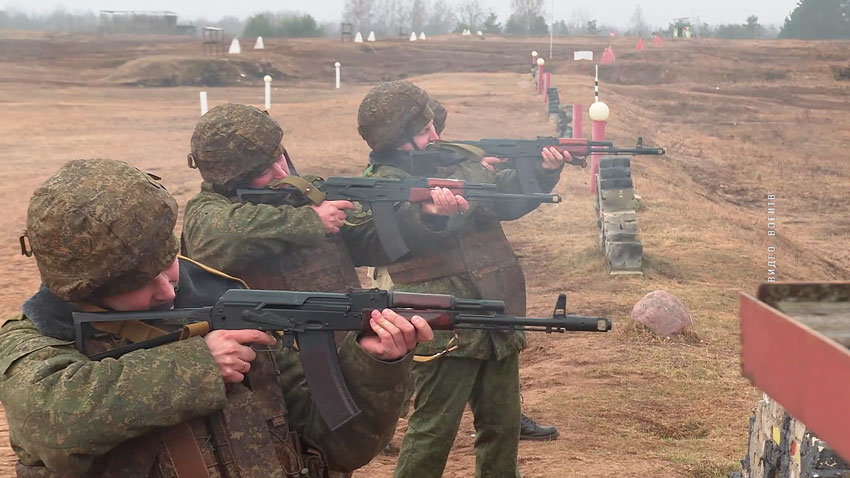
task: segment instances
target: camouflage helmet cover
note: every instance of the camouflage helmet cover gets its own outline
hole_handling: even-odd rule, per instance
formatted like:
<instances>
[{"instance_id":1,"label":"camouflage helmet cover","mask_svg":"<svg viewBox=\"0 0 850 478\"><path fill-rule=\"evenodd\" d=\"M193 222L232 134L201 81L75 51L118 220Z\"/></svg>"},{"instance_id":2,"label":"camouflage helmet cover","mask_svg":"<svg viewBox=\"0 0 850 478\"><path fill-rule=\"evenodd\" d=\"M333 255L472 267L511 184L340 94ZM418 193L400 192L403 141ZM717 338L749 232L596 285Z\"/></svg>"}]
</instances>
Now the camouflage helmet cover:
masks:
<instances>
[{"instance_id":1,"label":"camouflage helmet cover","mask_svg":"<svg viewBox=\"0 0 850 478\"><path fill-rule=\"evenodd\" d=\"M233 103L215 106L203 116L197 125L191 139L191 158L197 166L204 180L228 190L233 188L259 175L279 158L283 151L281 144L283 132L279 124L266 113L254 107Z\"/></svg>"},{"instance_id":2,"label":"camouflage helmet cover","mask_svg":"<svg viewBox=\"0 0 850 478\"><path fill-rule=\"evenodd\" d=\"M441 135L443 130L444 130L447 119L447 110L435 99L431 97L428 104L431 109L433 113L433 122L435 130L437 135Z\"/></svg>"},{"instance_id":3,"label":"camouflage helmet cover","mask_svg":"<svg viewBox=\"0 0 850 478\"><path fill-rule=\"evenodd\" d=\"M373 151L382 152L394 150L408 142L432 120L434 115L428 104L430 96L423 90L405 79L383 83L371 89L361 102L358 113L358 131Z\"/></svg>"},{"instance_id":4,"label":"camouflage helmet cover","mask_svg":"<svg viewBox=\"0 0 850 478\"><path fill-rule=\"evenodd\" d=\"M64 301L79 301L94 297L108 297L137 289L155 277L173 261L178 251L178 243L173 233L177 216L177 204L167 191L151 176L125 163L107 159L81 159L68 162L52 177L35 190L29 202L26 233L44 285Z\"/></svg>"}]
</instances>

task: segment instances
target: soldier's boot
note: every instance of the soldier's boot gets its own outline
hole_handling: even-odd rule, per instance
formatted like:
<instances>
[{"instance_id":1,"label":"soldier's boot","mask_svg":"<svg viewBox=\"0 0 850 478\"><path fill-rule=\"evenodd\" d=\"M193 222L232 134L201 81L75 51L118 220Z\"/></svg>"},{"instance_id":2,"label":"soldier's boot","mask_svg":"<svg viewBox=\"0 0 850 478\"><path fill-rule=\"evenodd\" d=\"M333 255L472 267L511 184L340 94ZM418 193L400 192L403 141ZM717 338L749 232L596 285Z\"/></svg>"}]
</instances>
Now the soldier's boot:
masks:
<instances>
[{"instance_id":1,"label":"soldier's boot","mask_svg":"<svg viewBox=\"0 0 850 478\"><path fill-rule=\"evenodd\" d=\"M556 427L552 426L541 425L537 423L532 419L522 414L520 422L521 422L520 439L523 440L539 440L543 441L548 440L552 440L558 437L559 433Z\"/></svg>"}]
</instances>

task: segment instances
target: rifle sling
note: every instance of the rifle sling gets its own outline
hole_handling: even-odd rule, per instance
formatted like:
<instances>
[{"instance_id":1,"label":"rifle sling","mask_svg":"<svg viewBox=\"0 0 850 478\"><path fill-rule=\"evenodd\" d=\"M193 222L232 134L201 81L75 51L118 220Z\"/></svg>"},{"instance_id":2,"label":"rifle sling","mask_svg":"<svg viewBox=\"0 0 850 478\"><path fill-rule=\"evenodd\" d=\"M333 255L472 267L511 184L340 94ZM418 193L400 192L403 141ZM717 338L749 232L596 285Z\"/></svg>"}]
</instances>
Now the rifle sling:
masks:
<instances>
[{"instance_id":1,"label":"rifle sling","mask_svg":"<svg viewBox=\"0 0 850 478\"><path fill-rule=\"evenodd\" d=\"M300 191L304 197L308 199L313 205L319 205L325 198L325 194L312 183L299 176L290 175L269 183L269 187L278 188L282 185L288 185L293 187Z\"/></svg>"},{"instance_id":2,"label":"rifle sling","mask_svg":"<svg viewBox=\"0 0 850 478\"><path fill-rule=\"evenodd\" d=\"M199 446L196 440L190 424L188 422L184 422L166 429L161 434L163 442L169 454L176 473L178 478L202 478L209 477L209 472Z\"/></svg>"},{"instance_id":3,"label":"rifle sling","mask_svg":"<svg viewBox=\"0 0 850 478\"><path fill-rule=\"evenodd\" d=\"M438 141L437 146L451 150L461 154L468 160L478 161L487 156L487 152L482 148L469 144L448 142Z\"/></svg>"},{"instance_id":4,"label":"rifle sling","mask_svg":"<svg viewBox=\"0 0 850 478\"><path fill-rule=\"evenodd\" d=\"M171 459L178 478L205 478L210 476L201 451L196 440L190 424L186 421L164 430L161 435L163 443L166 448ZM133 343L142 342L169 334L164 330L142 321L127 321L95 322L91 324L97 330L118 336ZM183 327L179 340L183 340L192 336L204 334L209 331L209 324L205 322L197 322Z\"/></svg>"}]
</instances>

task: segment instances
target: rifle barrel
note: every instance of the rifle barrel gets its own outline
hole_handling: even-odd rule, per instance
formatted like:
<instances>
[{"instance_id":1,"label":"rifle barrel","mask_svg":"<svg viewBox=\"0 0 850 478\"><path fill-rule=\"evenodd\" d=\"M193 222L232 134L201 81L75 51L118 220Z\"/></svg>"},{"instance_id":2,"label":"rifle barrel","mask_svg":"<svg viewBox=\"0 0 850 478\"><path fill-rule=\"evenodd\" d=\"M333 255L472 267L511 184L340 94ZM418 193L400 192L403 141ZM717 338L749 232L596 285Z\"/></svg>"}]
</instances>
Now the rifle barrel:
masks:
<instances>
[{"instance_id":1,"label":"rifle barrel","mask_svg":"<svg viewBox=\"0 0 850 478\"><path fill-rule=\"evenodd\" d=\"M512 193L497 193L472 190L467 190L462 194L466 199L473 200L486 200L490 201L507 200L531 200L543 203L557 203L561 202L561 196L557 194L539 193L524 194Z\"/></svg>"},{"instance_id":2,"label":"rifle barrel","mask_svg":"<svg viewBox=\"0 0 850 478\"><path fill-rule=\"evenodd\" d=\"M567 331L602 332L608 332L611 328L611 320L606 318L564 315L553 318L540 318L518 317L498 314L490 315L473 315L459 314L454 318L453 323L456 328L495 328L511 330L527 330L563 333Z\"/></svg>"}]
</instances>

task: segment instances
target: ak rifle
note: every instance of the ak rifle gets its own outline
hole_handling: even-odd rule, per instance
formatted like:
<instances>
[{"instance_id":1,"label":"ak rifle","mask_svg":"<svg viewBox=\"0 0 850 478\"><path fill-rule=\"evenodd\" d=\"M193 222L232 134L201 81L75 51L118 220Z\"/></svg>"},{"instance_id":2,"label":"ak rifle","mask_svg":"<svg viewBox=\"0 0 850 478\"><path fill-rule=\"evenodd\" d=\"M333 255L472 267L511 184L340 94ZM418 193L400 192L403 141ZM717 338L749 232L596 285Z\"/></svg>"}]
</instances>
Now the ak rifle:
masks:
<instances>
[{"instance_id":1,"label":"ak rifle","mask_svg":"<svg viewBox=\"0 0 850 478\"><path fill-rule=\"evenodd\" d=\"M330 177L318 186L297 176L289 176L278 181L271 187L256 189L239 187L236 191L238 201L260 202L264 199L281 198L294 205L319 204L324 200L347 200L361 203L366 211L371 209L378 237L389 259L395 261L409 252L394 216L396 203L406 201L415 203L431 201L431 189L436 187L449 188L453 194L462 196L471 201L530 201L538 203L558 203L562 199L558 194L538 193L515 194L499 192L496 184L474 183L454 179L424 178L414 177L401 179L389 178L345 177Z\"/></svg>"},{"instance_id":2,"label":"ak rifle","mask_svg":"<svg viewBox=\"0 0 850 478\"><path fill-rule=\"evenodd\" d=\"M513 139L483 139L476 141L456 141L456 143L475 146L485 151L487 155L501 158L507 161L501 166L517 170L523 193L540 193L541 189L536 177L535 170L542 159L540 154L544 148L554 147L561 152L569 152L571 157L569 164L586 167L588 155L597 154L609 156L630 155L665 155L666 149L657 147L643 147L643 137L638 138L635 148L628 149L615 147L612 141L591 141L581 138L539 137L533 140ZM446 148L451 148L449 143Z\"/></svg>"},{"instance_id":3,"label":"ak rifle","mask_svg":"<svg viewBox=\"0 0 850 478\"><path fill-rule=\"evenodd\" d=\"M138 349L153 347L194 335L202 335L212 330L232 330L251 329L272 332L287 345L296 339L303 368L314 402L327 425L334 431L361 412L347 389L340 367L334 336L335 331L353 331L363 334L374 334L369 323L371 311L389 308L409 319L414 315L424 317L435 331L468 328L498 330L519 330L561 333L568 331L605 332L611 329L611 321L607 318L566 315L566 294L559 295L552 318L515 317L504 313L505 305L502 301L465 299L447 295L392 292L377 289L355 290L345 293L303 292L233 289L224 293L213 307L133 312L73 312L73 319L77 350L84 351L88 341L102 330L111 330L122 321L153 321L156 325L174 330L165 336L120 347L89 357L95 360L115 358Z\"/></svg>"}]
</instances>

